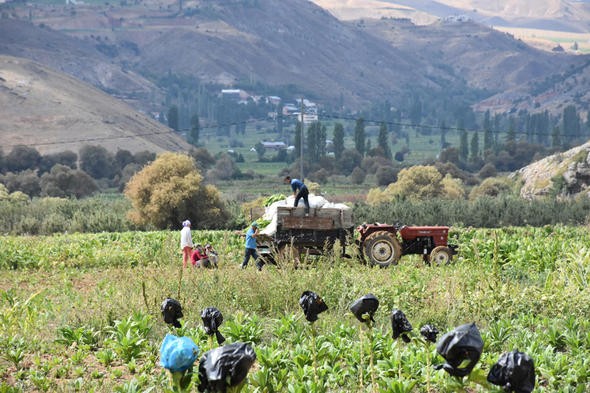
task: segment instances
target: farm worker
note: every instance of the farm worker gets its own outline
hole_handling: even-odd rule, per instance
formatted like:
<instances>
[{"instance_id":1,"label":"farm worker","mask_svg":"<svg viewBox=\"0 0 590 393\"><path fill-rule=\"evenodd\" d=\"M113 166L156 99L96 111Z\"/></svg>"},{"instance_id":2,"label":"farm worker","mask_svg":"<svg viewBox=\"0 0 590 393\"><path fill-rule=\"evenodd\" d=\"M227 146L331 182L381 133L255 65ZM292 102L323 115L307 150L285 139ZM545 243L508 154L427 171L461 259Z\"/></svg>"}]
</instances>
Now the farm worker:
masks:
<instances>
[{"instance_id":1,"label":"farm worker","mask_svg":"<svg viewBox=\"0 0 590 393\"><path fill-rule=\"evenodd\" d=\"M211 244L206 244L205 249L205 251L213 267L218 268L218 255L217 251L213 248Z\"/></svg>"},{"instance_id":2,"label":"farm worker","mask_svg":"<svg viewBox=\"0 0 590 393\"><path fill-rule=\"evenodd\" d=\"M286 176L284 179L284 184L290 184L293 191L293 194L295 198L294 205L296 208L300 199L303 198L305 206L305 212L308 216L310 207L308 198L309 192L307 187L301 180L294 178L292 180L290 176Z\"/></svg>"},{"instance_id":3,"label":"farm worker","mask_svg":"<svg viewBox=\"0 0 590 393\"><path fill-rule=\"evenodd\" d=\"M191 253L193 245L192 241L191 228L191 223L188 219L182 222L183 227L181 231L180 246L183 253L183 268L187 268L187 264L191 257Z\"/></svg>"},{"instance_id":4,"label":"farm worker","mask_svg":"<svg viewBox=\"0 0 590 393\"><path fill-rule=\"evenodd\" d=\"M203 245L198 244L195 248L191 255L191 262L194 268L195 267L202 267L207 268L211 267L210 261L208 256L205 250L202 246Z\"/></svg>"},{"instance_id":5,"label":"farm worker","mask_svg":"<svg viewBox=\"0 0 590 393\"><path fill-rule=\"evenodd\" d=\"M258 255L256 251L257 245L256 239L259 233L257 221L253 221L251 225L246 234L245 249L245 255L240 268L245 269L251 256L255 259L256 266L259 271L262 270L262 264L258 259Z\"/></svg>"}]
</instances>

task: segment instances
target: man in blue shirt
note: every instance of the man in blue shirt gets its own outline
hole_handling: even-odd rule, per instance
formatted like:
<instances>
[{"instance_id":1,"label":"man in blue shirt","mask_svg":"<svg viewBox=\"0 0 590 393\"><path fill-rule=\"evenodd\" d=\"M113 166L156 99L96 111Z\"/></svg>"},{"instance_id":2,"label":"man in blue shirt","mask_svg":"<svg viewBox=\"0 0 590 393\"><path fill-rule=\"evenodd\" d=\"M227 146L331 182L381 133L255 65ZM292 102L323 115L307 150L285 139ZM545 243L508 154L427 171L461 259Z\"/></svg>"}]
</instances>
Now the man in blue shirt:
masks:
<instances>
[{"instance_id":1,"label":"man in blue shirt","mask_svg":"<svg viewBox=\"0 0 590 393\"><path fill-rule=\"evenodd\" d=\"M255 220L251 225L246 234L245 250L245 254L244 259L241 265L241 269L245 269L248 264L250 257L253 257L256 264L256 266L259 271L262 270L262 263L258 259L258 255L256 251L257 245L256 237L259 235L258 225Z\"/></svg>"},{"instance_id":2,"label":"man in blue shirt","mask_svg":"<svg viewBox=\"0 0 590 393\"><path fill-rule=\"evenodd\" d=\"M294 205L297 208L299 200L303 198L305 206L305 212L308 216L310 207L308 197L309 193L308 189L304 183L301 180L294 178L292 180L290 176L286 176L284 179L285 184L290 184L293 191L293 194L295 198Z\"/></svg>"}]
</instances>

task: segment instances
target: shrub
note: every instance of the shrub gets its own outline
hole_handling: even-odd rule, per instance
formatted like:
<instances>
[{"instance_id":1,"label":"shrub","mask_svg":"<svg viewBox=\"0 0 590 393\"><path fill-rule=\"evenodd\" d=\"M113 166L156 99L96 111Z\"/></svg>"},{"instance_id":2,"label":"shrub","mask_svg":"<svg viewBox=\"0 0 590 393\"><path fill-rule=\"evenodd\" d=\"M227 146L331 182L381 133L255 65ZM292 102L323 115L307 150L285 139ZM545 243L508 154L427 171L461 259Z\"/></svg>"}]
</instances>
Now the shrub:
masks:
<instances>
[{"instance_id":1,"label":"shrub","mask_svg":"<svg viewBox=\"0 0 590 393\"><path fill-rule=\"evenodd\" d=\"M125 189L125 194L132 204L133 208L129 216L132 221L140 225L150 224L157 228L178 228L183 220L188 218L195 223L195 228L216 228L223 227L228 217L220 198L218 190L213 186L203 184L203 179L192 158L187 155L172 153L163 153L155 161L138 172L128 183Z\"/></svg>"},{"instance_id":2,"label":"shrub","mask_svg":"<svg viewBox=\"0 0 590 393\"><path fill-rule=\"evenodd\" d=\"M485 196L495 197L504 194L509 194L513 193L514 182L513 182L506 178L495 178L491 177L486 179L478 186L474 187L471 191L469 195L469 200L474 200L480 197Z\"/></svg>"},{"instance_id":3,"label":"shrub","mask_svg":"<svg viewBox=\"0 0 590 393\"><path fill-rule=\"evenodd\" d=\"M355 167L350 176L353 184L362 184L364 181L366 176L366 172L362 169L359 167Z\"/></svg>"},{"instance_id":4,"label":"shrub","mask_svg":"<svg viewBox=\"0 0 590 393\"><path fill-rule=\"evenodd\" d=\"M378 186L385 186L396 181L399 170L391 166L380 166L376 172L376 178Z\"/></svg>"}]
</instances>

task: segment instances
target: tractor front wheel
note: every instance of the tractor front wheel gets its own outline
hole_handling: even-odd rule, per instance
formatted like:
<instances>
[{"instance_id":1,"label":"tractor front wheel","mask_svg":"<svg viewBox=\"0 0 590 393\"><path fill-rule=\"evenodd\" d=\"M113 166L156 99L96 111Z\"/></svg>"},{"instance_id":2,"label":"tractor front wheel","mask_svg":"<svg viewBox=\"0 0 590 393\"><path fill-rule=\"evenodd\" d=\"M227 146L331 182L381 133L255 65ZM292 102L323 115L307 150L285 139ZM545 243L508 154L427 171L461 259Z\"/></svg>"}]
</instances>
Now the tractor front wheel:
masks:
<instances>
[{"instance_id":1,"label":"tractor front wheel","mask_svg":"<svg viewBox=\"0 0 590 393\"><path fill-rule=\"evenodd\" d=\"M365 240L363 247L364 255L367 257L371 264L382 267L387 267L392 264L396 265L401 257L401 246L398 240L393 233L381 231L370 234Z\"/></svg>"},{"instance_id":2,"label":"tractor front wheel","mask_svg":"<svg viewBox=\"0 0 590 393\"><path fill-rule=\"evenodd\" d=\"M431 251L430 256L430 263L437 266L448 264L452 261L453 252L449 247L443 246L437 246Z\"/></svg>"}]
</instances>

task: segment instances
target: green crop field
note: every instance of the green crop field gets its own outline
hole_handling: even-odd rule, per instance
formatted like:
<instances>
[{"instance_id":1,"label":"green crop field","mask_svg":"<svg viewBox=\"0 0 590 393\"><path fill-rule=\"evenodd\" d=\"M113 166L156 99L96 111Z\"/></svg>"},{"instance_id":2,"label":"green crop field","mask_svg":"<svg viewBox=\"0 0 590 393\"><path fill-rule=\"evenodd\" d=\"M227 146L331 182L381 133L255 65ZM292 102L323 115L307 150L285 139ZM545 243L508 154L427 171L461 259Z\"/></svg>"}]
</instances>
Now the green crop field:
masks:
<instances>
[{"instance_id":1,"label":"green crop field","mask_svg":"<svg viewBox=\"0 0 590 393\"><path fill-rule=\"evenodd\" d=\"M382 270L362 265L357 258L322 257L306 260L303 268L295 270L289 261L279 260L280 268L268 266L261 272L239 269L243 239L233 232L193 231L194 241L214 243L221 255L219 270L182 269L177 231L56 235L47 237L0 236L0 392L147 392L171 392L167 371L159 365L159 347L166 333L189 336L204 353L212 346L203 329L199 314L204 307L216 306L225 316L220 329L228 343L240 341L251 343L257 356L242 392L346 392L369 391L408 392L502 392L485 381L487 374L502 353L517 349L533 357L536 371L536 392L584 392L590 390L590 255L588 227L557 227L453 230L452 237L457 238L460 254L449 266L427 266L417 257L403 257L397 266ZM475 321L485 342L482 357L469 376L459 380L432 366L443 363L433 344L428 344L420 337L419 328L428 322L444 334L458 325ZM371 292L380 300L373 329L363 328L348 310L351 301ZM317 292L329 307L311 329L297 302L305 289ZM184 313L180 330L164 325L159 306L168 295L181 301ZM413 326L409 344L392 338L390 315L393 308L401 309ZM196 391L196 372L191 391Z\"/></svg>"}]
</instances>

